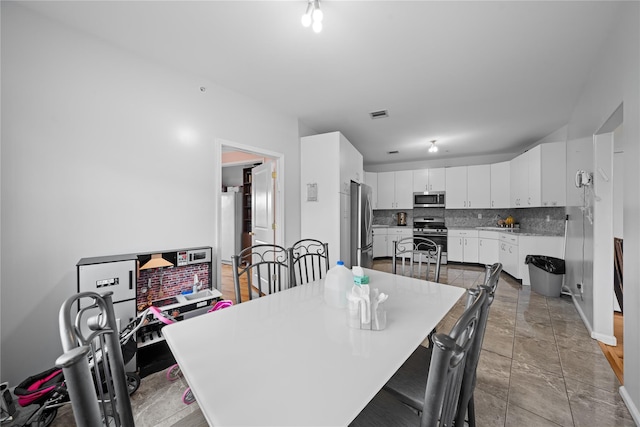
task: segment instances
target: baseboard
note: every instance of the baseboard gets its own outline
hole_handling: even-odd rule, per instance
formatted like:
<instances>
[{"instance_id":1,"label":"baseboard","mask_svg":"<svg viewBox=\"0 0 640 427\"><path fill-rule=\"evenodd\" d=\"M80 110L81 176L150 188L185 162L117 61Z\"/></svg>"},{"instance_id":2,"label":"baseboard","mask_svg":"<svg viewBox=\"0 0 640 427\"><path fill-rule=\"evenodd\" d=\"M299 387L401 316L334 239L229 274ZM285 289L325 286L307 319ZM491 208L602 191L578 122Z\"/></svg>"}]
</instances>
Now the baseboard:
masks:
<instances>
[{"instance_id":1,"label":"baseboard","mask_svg":"<svg viewBox=\"0 0 640 427\"><path fill-rule=\"evenodd\" d=\"M615 336L603 334L595 332L591 332L591 337L607 345L612 346L617 346L617 340Z\"/></svg>"},{"instance_id":2,"label":"baseboard","mask_svg":"<svg viewBox=\"0 0 640 427\"><path fill-rule=\"evenodd\" d=\"M589 335L593 337L594 332L591 324L588 320L586 316L576 298L575 295L572 295L572 300L586 328L588 329Z\"/></svg>"},{"instance_id":3,"label":"baseboard","mask_svg":"<svg viewBox=\"0 0 640 427\"><path fill-rule=\"evenodd\" d=\"M619 392L633 419L636 425L640 425L640 412L637 407L632 400L624 386L619 387Z\"/></svg>"},{"instance_id":4,"label":"baseboard","mask_svg":"<svg viewBox=\"0 0 640 427\"><path fill-rule=\"evenodd\" d=\"M617 346L617 338L613 335L609 335L598 333L594 331L591 324L588 320L576 298L575 295L572 295L572 300L584 324L588 331L591 338L599 341L607 345L613 346Z\"/></svg>"}]
</instances>

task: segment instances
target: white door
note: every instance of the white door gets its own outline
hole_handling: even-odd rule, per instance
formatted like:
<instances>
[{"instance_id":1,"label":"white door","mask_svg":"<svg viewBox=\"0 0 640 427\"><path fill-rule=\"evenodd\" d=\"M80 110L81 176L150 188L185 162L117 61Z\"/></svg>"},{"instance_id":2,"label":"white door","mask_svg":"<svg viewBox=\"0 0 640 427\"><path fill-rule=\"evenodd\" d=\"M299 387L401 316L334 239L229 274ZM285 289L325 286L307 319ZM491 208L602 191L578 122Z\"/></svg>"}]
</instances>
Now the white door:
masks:
<instances>
[{"instance_id":1,"label":"white door","mask_svg":"<svg viewBox=\"0 0 640 427\"><path fill-rule=\"evenodd\" d=\"M252 220L253 227L252 244L275 244L274 207L273 199L275 179L275 163L269 161L261 165L257 166L252 169Z\"/></svg>"},{"instance_id":2,"label":"white door","mask_svg":"<svg viewBox=\"0 0 640 427\"><path fill-rule=\"evenodd\" d=\"M275 163L269 161L252 169L252 222L253 226L252 235L252 245L264 244L275 245L275 206L273 197L274 193L275 179ZM271 278L265 275L263 269L262 274L263 282L261 288L264 293L269 294L269 289L267 281ZM265 259L273 259L273 252L269 251L263 255ZM283 287L288 287L288 280L286 276L281 278ZM257 271L254 271L253 281L256 283L257 277ZM259 260L255 258L252 262L256 262ZM260 255L253 255L257 258Z\"/></svg>"}]
</instances>

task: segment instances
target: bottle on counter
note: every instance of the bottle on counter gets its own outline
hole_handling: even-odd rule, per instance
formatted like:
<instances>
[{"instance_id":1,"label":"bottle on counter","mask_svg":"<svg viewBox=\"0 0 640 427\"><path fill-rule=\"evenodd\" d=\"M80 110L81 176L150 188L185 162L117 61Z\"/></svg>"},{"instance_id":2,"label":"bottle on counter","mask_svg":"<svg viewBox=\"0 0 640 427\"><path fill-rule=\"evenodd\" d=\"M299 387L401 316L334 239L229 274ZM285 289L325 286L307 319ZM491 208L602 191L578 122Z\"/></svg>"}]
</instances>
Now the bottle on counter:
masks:
<instances>
[{"instance_id":1,"label":"bottle on counter","mask_svg":"<svg viewBox=\"0 0 640 427\"><path fill-rule=\"evenodd\" d=\"M345 267L343 261L339 260L327 273L324 283L324 298L326 303L332 307L341 308L345 308L347 304L347 300L346 295L354 284L352 271Z\"/></svg>"}]
</instances>

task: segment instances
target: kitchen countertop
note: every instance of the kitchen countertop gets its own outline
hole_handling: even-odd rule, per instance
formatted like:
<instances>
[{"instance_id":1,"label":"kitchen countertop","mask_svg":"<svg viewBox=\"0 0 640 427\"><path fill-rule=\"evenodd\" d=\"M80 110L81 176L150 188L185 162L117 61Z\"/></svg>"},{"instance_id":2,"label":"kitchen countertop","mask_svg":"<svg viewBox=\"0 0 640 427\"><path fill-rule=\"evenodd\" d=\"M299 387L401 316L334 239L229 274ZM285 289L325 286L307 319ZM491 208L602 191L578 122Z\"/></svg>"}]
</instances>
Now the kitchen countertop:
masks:
<instances>
[{"instance_id":1,"label":"kitchen countertop","mask_svg":"<svg viewBox=\"0 0 640 427\"><path fill-rule=\"evenodd\" d=\"M411 229L414 227L411 225L403 226L393 225L389 225L375 224L371 227L376 228L396 228L407 229Z\"/></svg>"},{"instance_id":2,"label":"kitchen countertop","mask_svg":"<svg viewBox=\"0 0 640 427\"><path fill-rule=\"evenodd\" d=\"M542 231L538 231L522 229L518 228L498 227L491 227L487 226L483 227L471 227L458 226L454 227L446 227L450 230L467 230L472 229L484 231L491 231L503 233L514 234L521 236L539 236L560 237L564 236L553 233Z\"/></svg>"}]
</instances>

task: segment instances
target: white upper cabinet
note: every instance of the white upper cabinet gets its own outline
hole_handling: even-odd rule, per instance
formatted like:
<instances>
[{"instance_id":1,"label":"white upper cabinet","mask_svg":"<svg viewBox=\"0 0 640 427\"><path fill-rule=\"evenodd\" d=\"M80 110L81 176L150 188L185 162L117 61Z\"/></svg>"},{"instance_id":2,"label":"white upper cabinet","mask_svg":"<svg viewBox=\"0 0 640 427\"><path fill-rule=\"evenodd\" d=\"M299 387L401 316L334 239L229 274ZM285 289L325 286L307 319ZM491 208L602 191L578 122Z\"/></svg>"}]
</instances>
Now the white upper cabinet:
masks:
<instances>
[{"instance_id":1,"label":"white upper cabinet","mask_svg":"<svg viewBox=\"0 0 640 427\"><path fill-rule=\"evenodd\" d=\"M491 165L491 208L508 208L511 206L510 199L510 164L509 160L504 162L496 163Z\"/></svg>"},{"instance_id":2,"label":"white upper cabinet","mask_svg":"<svg viewBox=\"0 0 640 427\"><path fill-rule=\"evenodd\" d=\"M413 176L413 171L399 171L395 172L382 172L378 173L378 209L413 209L413 194L412 190Z\"/></svg>"},{"instance_id":3,"label":"white upper cabinet","mask_svg":"<svg viewBox=\"0 0 640 427\"><path fill-rule=\"evenodd\" d=\"M429 180L428 169L422 169L418 170L413 170L413 192L424 192L429 191Z\"/></svg>"},{"instance_id":4,"label":"white upper cabinet","mask_svg":"<svg viewBox=\"0 0 640 427\"><path fill-rule=\"evenodd\" d=\"M473 166L466 166L446 168L446 176L445 180L446 194L446 208L452 209L479 208L490 208L491 192L491 170L490 165L475 165Z\"/></svg>"},{"instance_id":5,"label":"white upper cabinet","mask_svg":"<svg viewBox=\"0 0 640 427\"><path fill-rule=\"evenodd\" d=\"M511 207L525 207L528 196L528 160L525 153L513 159L510 161L510 185Z\"/></svg>"},{"instance_id":6,"label":"white upper cabinet","mask_svg":"<svg viewBox=\"0 0 640 427\"><path fill-rule=\"evenodd\" d=\"M542 206L566 206L566 145L563 141L558 143L550 143L542 145L541 160L541 202Z\"/></svg>"},{"instance_id":7,"label":"white upper cabinet","mask_svg":"<svg viewBox=\"0 0 640 427\"><path fill-rule=\"evenodd\" d=\"M378 176L378 209L393 209L395 202L395 172L381 172L377 174Z\"/></svg>"},{"instance_id":8,"label":"white upper cabinet","mask_svg":"<svg viewBox=\"0 0 640 427\"><path fill-rule=\"evenodd\" d=\"M466 208L467 198L467 166L462 166L460 167L454 167L446 168L446 180L445 178L446 186L446 208L451 209L455 209Z\"/></svg>"},{"instance_id":9,"label":"white upper cabinet","mask_svg":"<svg viewBox=\"0 0 640 427\"><path fill-rule=\"evenodd\" d=\"M412 187L413 176L412 171L400 171L395 173L395 194L396 208L405 209L413 209L413 192L410 190Z\"/></svg>"},{"instance_id":10,"label":"white upper cabinet","mask_svg":"<svg viewBox=\"0 0 640 427\"><path fill-rule=\"evenodd\" d=\"M429 169L413 170L413 192L445 191L445 168L433 168Z\"/></svg>"},{"instance_id":11,"label":"white upper cabinet","mask_svg":"<svg viewBox=\"0 0 640 427\"><path fill-rule=\"evenodd\" d=\"M491 182L490 165L486 164L487 165L476 165L467 167L467 208L490 208L491 195L490 192L491 187L490 180Z\"/></svg>"},{"instance_id":12,"label":"white upper cabinet","mask_svg":"<svg viewBox=\"0 0 640 427\"><path fill-rule=\"evenodd\" d=\"M511 207L564 206L566 202L566 150L564 142L541 144L515 158L511 162L511 190Z\"/></svg>"},{"instance_id":13,"label":"white upper cabinet","mask_svg":"<svg viewBox=\"0 0 640 427\"><path fill-rule=\"evenodd\" d=\"M377 209L377 203L378 183L377 185L378 179L378 174L374 172L368 172L364 171L364 183L372 188L372 208Z\"/></svg>"},{"instance_id":14,"label":"white upper cabinet","mask_svg":"<svg viewBox=\"0 0 640 427\"><path fill-rule=\"evenodd\" d=\"M428 170L429 184L429 191L445 191L446 189L445 168L432 168Z\"/></svg>"}]
</instances>

